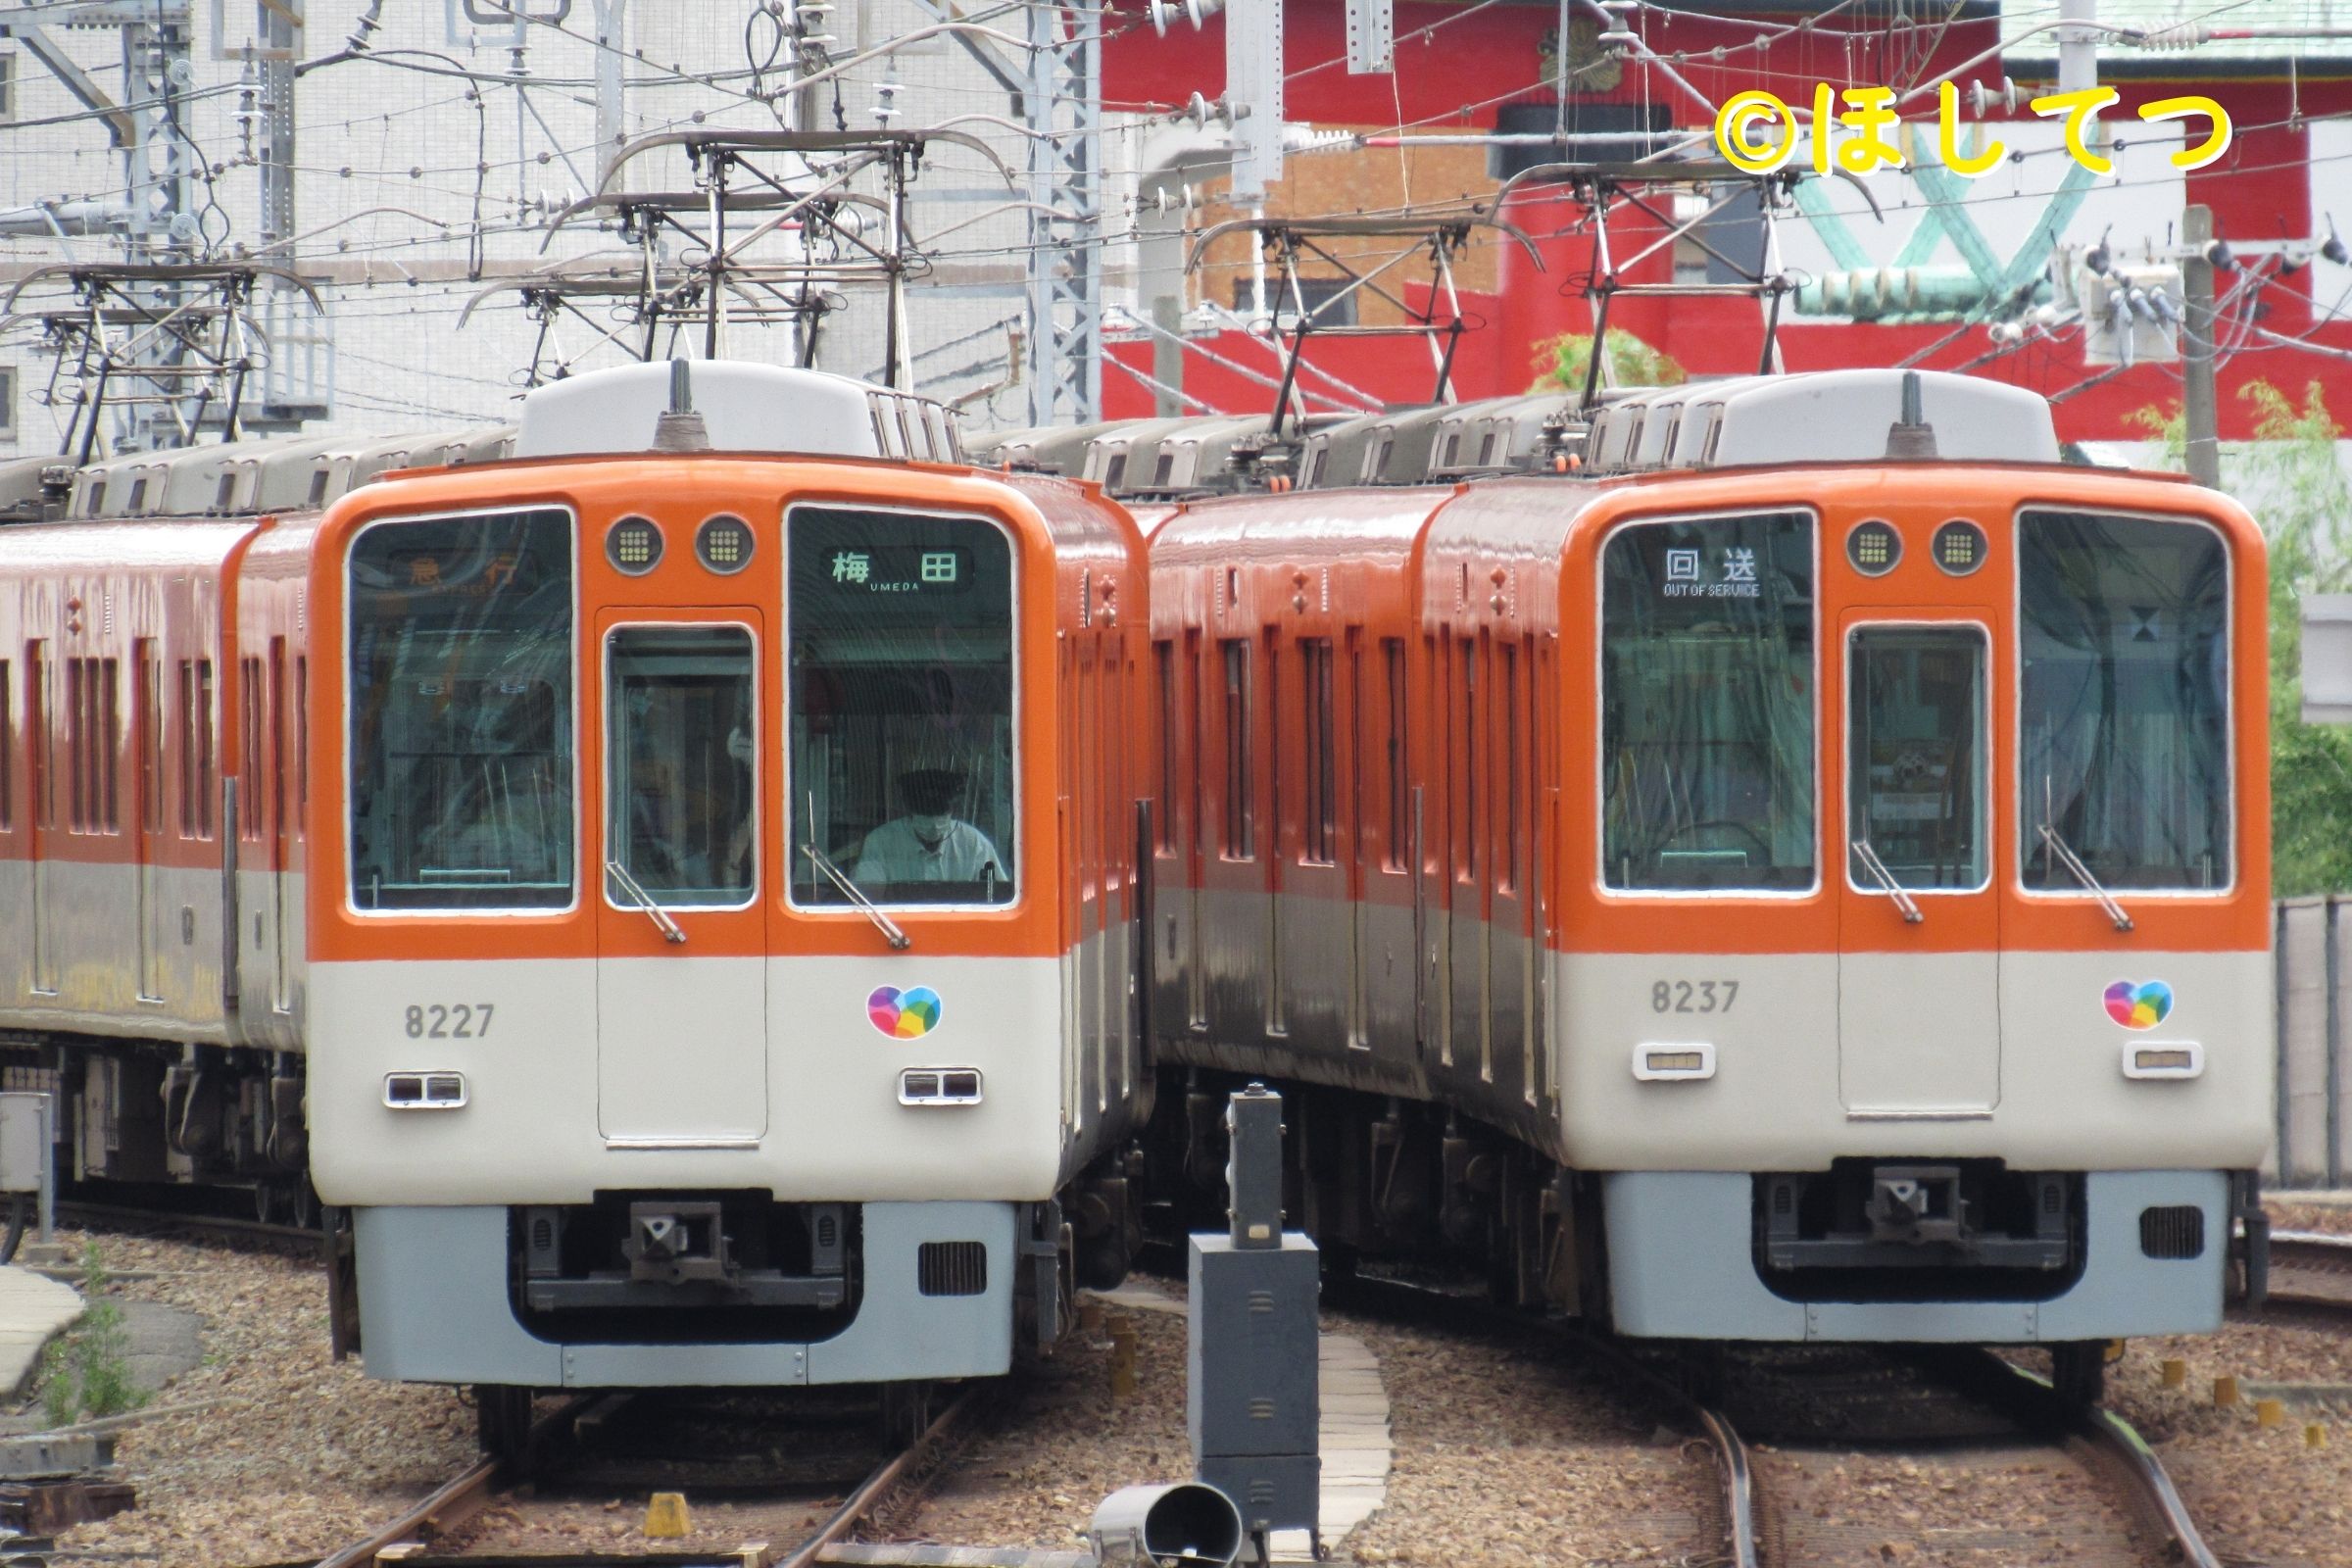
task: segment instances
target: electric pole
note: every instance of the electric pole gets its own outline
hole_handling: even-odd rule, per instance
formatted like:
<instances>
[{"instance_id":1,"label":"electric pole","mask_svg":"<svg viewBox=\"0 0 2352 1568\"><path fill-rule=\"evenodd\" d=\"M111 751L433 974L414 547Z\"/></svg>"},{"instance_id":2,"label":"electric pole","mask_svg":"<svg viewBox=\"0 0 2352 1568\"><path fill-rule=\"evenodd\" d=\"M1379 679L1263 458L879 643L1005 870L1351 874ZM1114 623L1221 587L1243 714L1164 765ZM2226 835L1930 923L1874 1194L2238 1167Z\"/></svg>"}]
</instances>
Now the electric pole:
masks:
<instances>
[{"instance_id":1,"label":"electric pole","mask_svg":"<svg viewBox=\"0 0 2352 1568\"><path fill-rule=\"evenodd\" d=\"M2214 355L2215 331L2215 267L2213 259L2214 226L2210 208L2193 203L2184 209L2182 273L2185 311L2182 351L2187 471L2197 484L2219 487L2218 417Z\"/></svg>"}]
</instances>

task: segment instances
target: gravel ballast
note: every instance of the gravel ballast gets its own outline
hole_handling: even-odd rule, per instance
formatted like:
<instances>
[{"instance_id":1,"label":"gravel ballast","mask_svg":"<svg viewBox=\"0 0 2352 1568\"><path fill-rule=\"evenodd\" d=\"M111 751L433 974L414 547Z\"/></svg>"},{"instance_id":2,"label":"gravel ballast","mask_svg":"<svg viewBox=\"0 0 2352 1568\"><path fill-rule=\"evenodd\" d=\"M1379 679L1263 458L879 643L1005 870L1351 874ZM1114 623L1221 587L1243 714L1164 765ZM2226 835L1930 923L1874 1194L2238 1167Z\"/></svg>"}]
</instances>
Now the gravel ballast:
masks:
<instances>
[{"instance_id":1,"label":"gravel ballast","mask_svg":"<svg viewBox=\"0 0 2352 1568\"><path fill-rule=\"evenodd\" d=\"M122 1434L119 1474L139 1488L137 1510L71 1532L62 1544L74 1552L207 1568L302 1559L360 1537L464 1467L473 1456L472 1411L454 1390L374 1382L327 1358L323 1279L313 1260L182 1242L107 1236L98 1240L109 1268L148 1275L114 1285L123 1299L159 1301L202 1315L205 1358L156 1396L164 1412ZM1386 1508L1347 1539L1338 1556L1374 1564L1624 1564L1703 1560L1715 1550L1712 1464L1666 1405L1622 1383L1585 1352L1542 1335L1430 1329L1328 1312L1325 1329L1356 1335L1376 1355L1391 1406L1395 1450ZM2338 1394L2290 1396L2286 1426L2258 1428L2251 1400L2221 1410L2210 1404L2213 1376L2230 1372L2244 1383L2352 1386L2352 1334L2302 1318L2235 1321L2220 1336L2133 1342L2110 1375L2110 1402L2151 1439L2217 1550L2280 1568L2352 1563L2352 1406ZM1122 1484L1186 1476L1182 1318L1137 1310L1137 1393L1113 1403L1108 1337L1077 1337L1027 1380L998 1392L1002 1404L926 1498L885 1512L878 1538L1071 1548L1100 1498ZM634 1536L644 1499L581 1504L587 1535ZM2170 1355L2187 1362L2186 1387L2165 1388L2160 1363ZM2001 1488L1987 1504L2032 1511L2034 1498ZM2304 1422L2326 1423L2326 1446L2305 1447Z\"/></svg>"},{"instance_id":2,"label":"gravel ballast","mask_svg":"<svg viewBox=\"0 0 2352 1568\"><path fill-rule=\"evenodd\" d=\"M329 1357L323 1272L311 1260L183 1242L107 1235L94 1238L106 1268L140 1276L115 1281L110 1291L123 1299L159 1301L198 1314L204 1323L202 1363L172 1379L153 1400L160 1413L123 1431L118 1443L118 1477L137 1485L137 1509L68 1533L62 1544L76 1551L165 1562L175 1568L222 1568L315 1556L362 1536L457 1472L475 1452L472 1412L452 1389L368 1381L355 1361L335 1365ZM80 1259L86 1236L61 1232L70 1258Z\"/></svg>"}]
</instances>

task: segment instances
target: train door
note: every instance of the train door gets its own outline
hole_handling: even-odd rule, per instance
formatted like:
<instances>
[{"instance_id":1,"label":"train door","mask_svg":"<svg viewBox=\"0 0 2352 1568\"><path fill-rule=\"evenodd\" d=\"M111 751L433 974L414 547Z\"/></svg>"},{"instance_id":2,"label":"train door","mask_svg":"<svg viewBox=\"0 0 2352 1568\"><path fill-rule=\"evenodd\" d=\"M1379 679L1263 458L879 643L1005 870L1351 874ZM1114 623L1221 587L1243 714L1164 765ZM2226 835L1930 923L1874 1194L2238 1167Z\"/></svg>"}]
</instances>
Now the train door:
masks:
<instances>
[{"instance_id":1,"label":"train door","mask_svg":"<svg viewBox=\"0 0 2352 1568\"><path fill-rule=\"evenodd\" d=\"M1488 1076L1509 1087L1514 1098L1528 1098L1535 1082L1531 986L1534 968L1530 947L1532 895L1530 816L1533 799L1529 778L1532 751L1527 685L1534 675L1520 643L1497 637L1491 648L1492 699L1489 751L1493 763L1489 792L1490 935L1487 952Z\"/></svg>"},{"instance_id":2,"label":"train door","mask_svg":"<svg viewBox=\"0 0 2352 1568\"><path fill-rule=\"evenodd\" d=\"M599 615L603 804L601 898L597 899L599 1127L609 1144L650 1146L749 1144L763 1136L767 1127L766 903L759 889L760 759L770 751L759 733L760 615L751 609L613 609Z\"/></svg>"},{"instance_id":3,"label":"train door","mask_svg":"<svg viewBox=\"0 0 2352 1568\"><path fill-rule=\"evenodd\" d=\"M1841 1099L1849 1113L1865 1117L1965 1116L1990 1113L1999 1098L1998 905L1990 872L1990 637L1984 622L1963 615L1876 611L1846 615L1841 627L1844 665L1845 848L1840 885L1839 1064Z\"/></svg>"}]
</instances>

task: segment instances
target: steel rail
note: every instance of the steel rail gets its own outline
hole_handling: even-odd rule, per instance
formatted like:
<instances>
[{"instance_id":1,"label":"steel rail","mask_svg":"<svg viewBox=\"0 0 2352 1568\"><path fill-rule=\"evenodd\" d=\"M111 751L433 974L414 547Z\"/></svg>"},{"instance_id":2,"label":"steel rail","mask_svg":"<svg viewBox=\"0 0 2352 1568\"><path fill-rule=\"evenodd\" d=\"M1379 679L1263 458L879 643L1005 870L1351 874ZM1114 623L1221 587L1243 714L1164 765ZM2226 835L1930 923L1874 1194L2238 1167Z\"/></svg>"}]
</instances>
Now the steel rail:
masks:
<instances>
[{"instance_id":1,"label":"steel rail","mask_svg":"<svg viewBox=\"0 0 2352 1568\"><path fill-rule=\"evenodd\" d=\"M485 1508L500 1471L499 1460L486 1457L424 1498L415 1507L366 1539L319 1559L316 1568L374 1568L380 1553L400 1544L433 1536Z\"/></svg>"},{"instance_id":2,"label":"steel rail","mask_svg":"<svg viewBox=\"0 0 2352 1568\"><path fill-rule=\"evenodd\" d=\"M2352 1238L2312 1232L2273 1231L2270 1237L2270 1272L2265 1303L2336 1315L2352 1313ZM2278 1276L2281 1269L2297 1272L2305 1277L2281 1288ZM2315 1276L2334 1289L2310 1289L2307 1284Z\"/></svg>"},{"instance_id":3,"label":"steel rail","mask_svg":"<svg viewBox=\"0 0 2352 1568\"><path fill-rule=\"evenodd\" d=\"M2171 1559L2197 1568L2223 1568L2220 1560L2204 1541L2185 1504L2158 1456L2131 1424L2099 1404L2079 1404L2060 1396L2050 1381L2007 1361L1990 1350L1983 1350L1981 1364L1990 1390L2022 1395L2046 1422L2087 1440L2133 1492L2133 1498L2169 1538ZM2003 1372L2014 1382L2001 1382Z\"/></svg>"},{"instance_id":4,"label":"steel rail","mask_svg":"<svg viewBox=\"0 0 2352 1568\"><path fill-rule=\"evenodd\" d=\"M1722 1488L1728 1552L1721 1560L1726 1568L1763 1568L1756 1524L1756 1483L1748 1448L1728 1416L1633 1354L1618 1341L1560 1319L1530 1316L1479 1297L1464 1297L1405 1282L1360 1277L1327 1283L1324 1299L1344 1307L1362 1303L1441 1325L1458 1325L1467 1320L1517 1330L1539 1332L1579 1346L1689 1410L1708 1444Z\"/></svg>"},{"instance_id":5,"label":"steel rail","mask_svg":"<svg viewBox=\"0 0 2352 1568\"><path fill-rule=\"evenodd\" d=\"M56 1222L62 1226L123 1225L150 1228L174 1228L213 1233L229 1238L256 1238L317 1245L325 1233L320 1227L188 1211L132 1207L80 1199L59 1199L55 1208Z\"/></svg>"},{"instance_id":6,"label":"steel rail","mask_svg":"<svg viewBox=\"0 0 2352 1568\"><path fill-rule=\"evenodd\" d=\"M933 1454L977 1399L978 1387L966 1387L906 1448L877 1468L806 1542L778 1563L775 1568L812 1568L820 1553L859 1524L880 1500L908 1474L918 1460Z\"/></svg>"},{"instance_id":7,"label":"steel rail","mask_svg":"<svg viewBox=\"0 0 2352 1568\"><path fill-rule=\"evenodd\" d=\"M1724 1485L1732 1568L1758 1568L1760 1561L1755 1521L1755 1484L1745 1444L1722 1413L1693 1399L1692 1406L1712 1446Z\"/></svg>"}]
</instances>

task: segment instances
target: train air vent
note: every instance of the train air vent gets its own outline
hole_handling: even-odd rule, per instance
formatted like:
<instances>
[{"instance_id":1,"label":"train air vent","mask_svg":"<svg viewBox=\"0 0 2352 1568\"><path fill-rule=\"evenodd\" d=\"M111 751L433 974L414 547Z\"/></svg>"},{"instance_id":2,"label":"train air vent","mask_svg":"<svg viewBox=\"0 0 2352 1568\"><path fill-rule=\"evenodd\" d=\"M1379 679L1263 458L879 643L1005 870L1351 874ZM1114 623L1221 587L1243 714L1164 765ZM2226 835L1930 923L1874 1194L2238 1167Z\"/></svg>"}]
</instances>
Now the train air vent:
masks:
<instances>
[{"instance_id":1,"label":"train air vent","mask_svg":"<svg viewBox=\"0 0 2352 1568\"><path fill-rule=\"evenodd\" d=\"M1175 453L1171 451L1164 451L1159 454L1155 466L1153 482L1154 488L1167 488L1172 481L1175 463Z\"/></svg>"},{"instance_id":2,"label":"train air vent","mask_svg":"<svg viewBox=\"0 0 2352 1568\"><path fill-rule=\"evenodd\" d=\"M928 1242L918 1248L918 1291L925 1297L979 1296L987 1290L987 1253L984 1242Z\"/></svg>"},{"instance_id":3,"label":"train air vent","mask_svg":"<svg viewBox=\"0 0 2352 1568\"><path fill-rule=\"evenodd\" d=\"M2139 1215L2140 1250L2146 1257L2158 1259L2193 1259L2201 1256L2204 1250L2204 1217L2202 1209L2192 1204L2144 1208Z\"/></svg>"}]
</instances>

